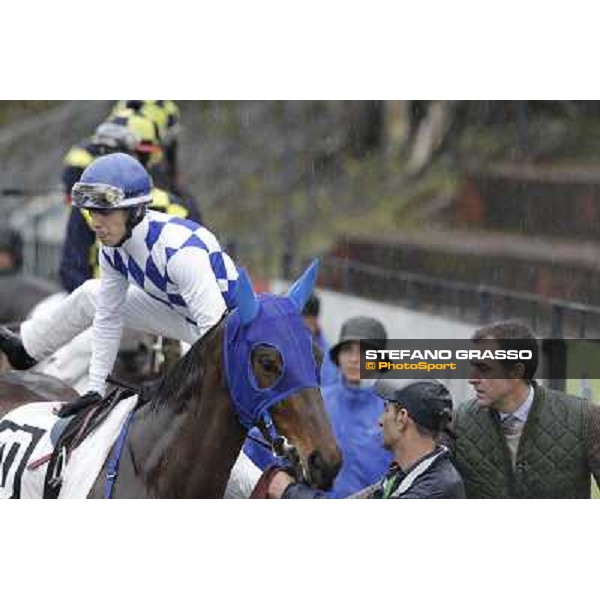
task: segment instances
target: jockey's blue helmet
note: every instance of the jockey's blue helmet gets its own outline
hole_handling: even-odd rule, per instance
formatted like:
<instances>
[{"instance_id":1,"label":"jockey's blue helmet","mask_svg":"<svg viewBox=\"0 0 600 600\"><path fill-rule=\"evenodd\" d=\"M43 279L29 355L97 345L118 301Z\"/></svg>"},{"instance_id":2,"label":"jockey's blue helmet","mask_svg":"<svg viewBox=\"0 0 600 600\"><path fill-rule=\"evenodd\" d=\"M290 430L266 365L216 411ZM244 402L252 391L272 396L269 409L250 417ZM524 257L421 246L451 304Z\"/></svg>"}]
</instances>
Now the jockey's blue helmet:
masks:
<instances>
[{"instance_id":1,"label":"jockey's blue helmet","mask_svg":"<svg viewBox=\"0 0 600 600\"><path fill-rule=\"evenodd\" d=\"M130 155L123 153L114 153L97 158L84 171L80 179L73 187L72 193L73 205L81 209L105 210L124 209L149 205L152 201L152 179L142 164Z\"/></svg>"}]
</instances>

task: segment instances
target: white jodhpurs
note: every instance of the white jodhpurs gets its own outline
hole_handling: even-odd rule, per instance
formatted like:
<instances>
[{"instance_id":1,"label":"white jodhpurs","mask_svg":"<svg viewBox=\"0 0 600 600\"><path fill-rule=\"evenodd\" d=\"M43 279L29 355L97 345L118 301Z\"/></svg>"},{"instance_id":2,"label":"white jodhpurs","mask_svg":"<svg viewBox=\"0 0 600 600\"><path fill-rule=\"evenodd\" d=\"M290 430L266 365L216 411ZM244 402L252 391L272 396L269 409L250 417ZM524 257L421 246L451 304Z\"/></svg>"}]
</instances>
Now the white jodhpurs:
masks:
<instances>
[{"instance_id":1,"label":"white jodhpurs","mask_svg":"<svg viewBox=\"0 0 600 600\"><path fill-rule=\"evenodd\" d=\"M96 300L100 287L100 281L96 279L87 281L71 293L53 310L45 314L36 315L21 324L21 335L24 346L29 355L38 361L46 358L92 325L96 309ZM174 311L154 299L137 287L130 286L127 293L127 298L124 308L123 326L138 331L181 340L192 345L200 336L199 329Z\"/></svg>"}]
</instances>

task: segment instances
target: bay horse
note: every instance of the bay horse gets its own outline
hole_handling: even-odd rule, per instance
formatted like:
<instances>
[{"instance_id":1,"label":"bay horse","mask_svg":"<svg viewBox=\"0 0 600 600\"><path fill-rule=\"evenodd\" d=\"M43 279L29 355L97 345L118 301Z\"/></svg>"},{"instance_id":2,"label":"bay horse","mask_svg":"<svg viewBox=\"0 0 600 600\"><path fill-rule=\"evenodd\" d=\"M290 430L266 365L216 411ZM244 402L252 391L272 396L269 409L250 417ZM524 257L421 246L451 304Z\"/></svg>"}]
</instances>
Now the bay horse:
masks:
<instances>
[{"instance_id":1,"label":"bay horse","mask_svg":"<svg viewBox=\"0 0 600 600\"><path fill-rule=\"evenodd\" d=\"M284 442L285 448L294 450L305 481L320 489L329 490L341 465L341 455L326 413L318 384L319 364L310 334L301 317L301 311L314 286L318 265L316 260L284 297L265 294L255 296L249 276L242 269L236 286L237 308L229 313L189 350L165 376L145 390L145 401L132 415L111 498L222 498L231 471L250 427L257 424L267 433ZM108 460L87 497L103 498ZM26 393L24 402L32 400L31 395Z\"/></svg>"}]
</instances>

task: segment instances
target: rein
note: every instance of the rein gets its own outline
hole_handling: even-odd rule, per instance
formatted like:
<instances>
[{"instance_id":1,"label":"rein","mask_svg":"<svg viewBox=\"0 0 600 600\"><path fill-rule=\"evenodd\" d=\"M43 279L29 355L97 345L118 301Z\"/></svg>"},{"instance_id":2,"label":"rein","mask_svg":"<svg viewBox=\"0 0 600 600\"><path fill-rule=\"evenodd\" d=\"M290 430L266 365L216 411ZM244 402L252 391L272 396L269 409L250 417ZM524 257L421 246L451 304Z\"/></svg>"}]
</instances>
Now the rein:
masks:
<instances>
[{"instance_id":1,"label":"rein","mask_svg":"<svg viewBox=\"0 0 600 600\"><path fill-rule=\"evenodd\" d=\"M107 466L107 471L105 487L104 499L111 499L119 468L121 456L127 436L130 424L135 411L135 408L128 415L120 431L119 436L111 454L109 462Z\"/></svg>"},{"instance_id":2,"label":"rein","mask_svg":"<svg viewBox=\"0 0 600 600\"><path fill-rule=\"evenodd\" d=\"M138 394L141 393L141 386L129 383L122 380L111 375L108 375L106 381L108 383L124 389L128 391L131 391Z\"/></svg>"}]
</instances>

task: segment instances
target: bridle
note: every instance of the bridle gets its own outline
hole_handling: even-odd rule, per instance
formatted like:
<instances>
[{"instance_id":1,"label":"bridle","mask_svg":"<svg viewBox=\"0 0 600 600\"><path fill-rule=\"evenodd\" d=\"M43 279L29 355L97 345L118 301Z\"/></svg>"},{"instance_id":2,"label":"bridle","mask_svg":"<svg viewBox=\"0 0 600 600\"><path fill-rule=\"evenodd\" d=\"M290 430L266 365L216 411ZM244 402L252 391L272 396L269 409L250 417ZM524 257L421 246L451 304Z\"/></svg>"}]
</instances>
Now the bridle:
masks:
<instances>
[{"instance_id":1,"label":"bridle","mask_svg":"<svg viewBox=\"0 0 600 600\"><path fill-rule=\"evenodd\" d=\"M262 439L250 434L246 436L255 442L271 451L273 455L282 458L286 463L286 467L297 481L303 483L310 484L310 476L300 457L299 453L296 447L288 441L286 437L279 434L276 429L270 414L267 409L260 415L255 424L265 439Z\"/></svg>"}]
</instances>

